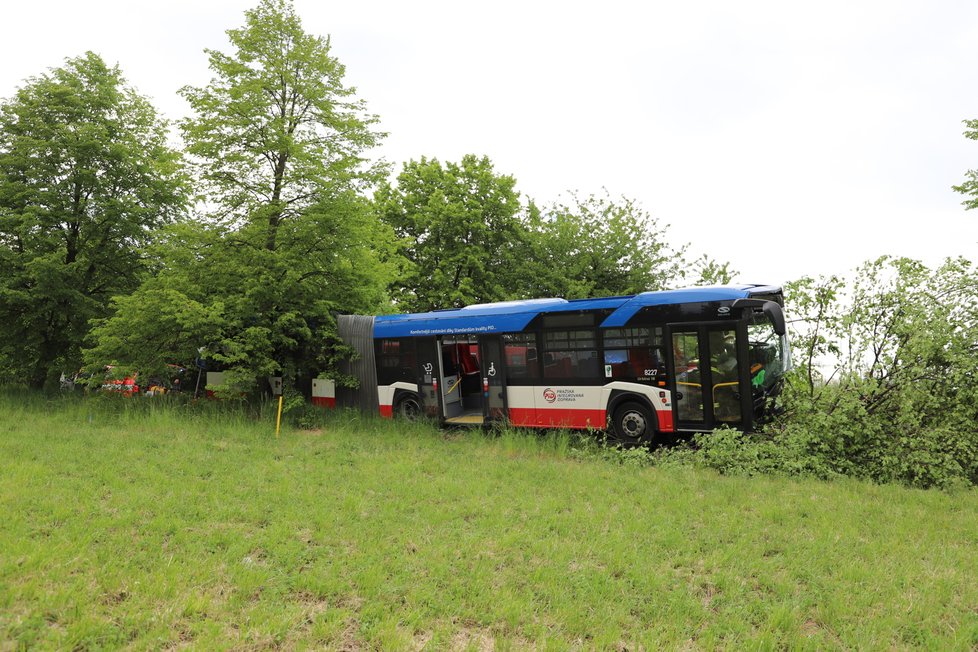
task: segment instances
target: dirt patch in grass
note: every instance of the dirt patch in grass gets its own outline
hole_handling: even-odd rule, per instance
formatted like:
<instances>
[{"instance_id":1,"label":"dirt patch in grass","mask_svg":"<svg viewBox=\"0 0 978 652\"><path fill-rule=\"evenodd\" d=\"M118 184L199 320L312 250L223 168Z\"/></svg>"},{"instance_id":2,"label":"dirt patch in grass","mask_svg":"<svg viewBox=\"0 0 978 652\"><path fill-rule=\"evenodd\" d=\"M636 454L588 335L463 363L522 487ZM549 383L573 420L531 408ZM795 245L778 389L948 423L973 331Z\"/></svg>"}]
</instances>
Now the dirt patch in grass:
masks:
<instances>
[{"instance_id":1,"label":"dirt patch in grass","mask_svg":"<svg viewBox=\"0 0 978 652\"><path fill-rule=\"evenodd\" d=\"M454 651L473 650L479 650L479 652L490 652L495 649L495 638L491 630L474 625L461 625L460 629L456 631L451 640L450 649Z\"/></svg>"}]
</instances>

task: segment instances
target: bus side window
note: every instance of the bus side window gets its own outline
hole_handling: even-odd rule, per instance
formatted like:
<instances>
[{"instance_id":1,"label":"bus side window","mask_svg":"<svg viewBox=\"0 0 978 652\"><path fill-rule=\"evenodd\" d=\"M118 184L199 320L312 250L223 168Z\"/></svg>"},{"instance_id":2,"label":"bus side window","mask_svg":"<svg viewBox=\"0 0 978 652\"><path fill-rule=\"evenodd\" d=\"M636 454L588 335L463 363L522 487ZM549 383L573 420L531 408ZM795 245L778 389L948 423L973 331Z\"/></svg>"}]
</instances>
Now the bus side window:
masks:
<instances>
[{"instance_id":1,"label":"bus side window","mask_svg":"<svg viewBox=\"0 0 978 652\"><path fill-rule=\"evenodd\" d=\"M504 358L507 363L507 378L539 378L539 372L535 333L517 333L503 335L504 349Z\"/></svg>"},{"instance_id":2,"label":"bus side window","mask_svg":"<svg viewBox=\"0 0 978 652\"><path fill-rule=\"evenodd\" d=\"M665 370L662 342L662 328L632 327L630 328L608 329L603 332L604 342L604 364L610 368L611 378L624 380L661 381L665 379Z\"/></svg>"},{"instance_id":3,"label":"bus side window","mask_svg":"<svg viewBox=\"0 0 978 652\"><path fill-rule=\"evenodd\" d=\"M376 351L378 370L378 383L385 385L400 381L416 382L416 341L411 338L389 338L377 340Z\"/></svg>"},{"instance_id":4,"label":"bus side window","mask_svg":"<svg viewBox=\"0 0 978 652\"><path fill-rule=\"evenodd\" d=\"M576 329L574 330L545 331L544 377L558 379L581 378L598 378L600 373L595 333L594 329Z\"/></svg>"}]
</instances>

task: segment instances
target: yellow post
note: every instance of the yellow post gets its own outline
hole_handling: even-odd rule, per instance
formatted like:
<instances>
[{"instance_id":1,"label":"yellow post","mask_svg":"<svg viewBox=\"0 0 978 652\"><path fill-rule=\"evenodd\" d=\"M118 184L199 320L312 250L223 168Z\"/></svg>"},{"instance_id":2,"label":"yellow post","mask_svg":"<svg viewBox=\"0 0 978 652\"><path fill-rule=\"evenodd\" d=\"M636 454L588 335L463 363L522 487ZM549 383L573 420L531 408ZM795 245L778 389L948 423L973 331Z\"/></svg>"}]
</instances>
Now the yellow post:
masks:
<instances>
[{"instance_id":1,"label":"yellow post","mask_svg":"<svg viewBox=\"0 0 978 652\"><path fill-rule=\"evenodd\" d=\"M276 423L276 438L279 437L281 417L283 404L283 397L281 394L279 397L277 416Z\"/></svg>"}]
</instances>

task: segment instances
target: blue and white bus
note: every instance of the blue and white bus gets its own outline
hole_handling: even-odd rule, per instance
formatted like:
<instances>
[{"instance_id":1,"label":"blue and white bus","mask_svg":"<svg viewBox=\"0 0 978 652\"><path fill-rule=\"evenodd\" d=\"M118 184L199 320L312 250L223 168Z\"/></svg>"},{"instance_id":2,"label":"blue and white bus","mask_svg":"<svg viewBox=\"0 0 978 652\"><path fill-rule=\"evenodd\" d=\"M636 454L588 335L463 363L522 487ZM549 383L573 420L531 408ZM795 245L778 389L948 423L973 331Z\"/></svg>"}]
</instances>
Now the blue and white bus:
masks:
<instances>
[{"instance_id":1,"label":"blue and white bus","mask_svg":"<svg viewBox=\"0 0 978 652\"><path fill-rule=\"evenodd\" d=\"M357 350L360 358L347 370L359 379L360 388L340 403L359 405L387 417L415 418L426 415L447 424L490 425L607 430L615 440L635 443L652 441L658 433L703 432L724 424L748 431L770 414L790 363L780 287L741 285L647 292L636 295L576 300L552 298L473 305L459 309L383 316L340 316L340 336Z\"/></svg>"}]
</instances>

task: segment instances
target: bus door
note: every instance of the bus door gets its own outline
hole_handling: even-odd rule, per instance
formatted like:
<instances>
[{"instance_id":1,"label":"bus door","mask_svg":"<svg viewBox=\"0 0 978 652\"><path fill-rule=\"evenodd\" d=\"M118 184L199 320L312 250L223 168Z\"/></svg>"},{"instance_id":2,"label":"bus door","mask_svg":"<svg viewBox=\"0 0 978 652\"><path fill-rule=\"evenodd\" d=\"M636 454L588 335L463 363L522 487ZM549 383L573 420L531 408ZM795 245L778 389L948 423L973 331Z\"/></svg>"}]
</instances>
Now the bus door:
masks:
<instances>
[{"instance_id":1,"label":"bus door","mask_svg":"<svg viewBox=\"0 0 978 652\"><path fill-rule=\"evenodd\" d=\"M744 414L750 415L750 394L746 379L744 362L747 358L746 333L737 335L743 328L742 324L729 322L721 324L674 324L669 326L669 336L672 352L671 358L675 417L678 430L707 431L724 424L739 427L745 426Z\"/></svg>"},{"instance_id":2,"label":"bus door","mask_svg":"<svg viewBox=\"0 0 978 652\"><path fill-rule=\"evenodd\" d=\"M473 425L482 424L484 419L484 402L480 358L480 343L478 337L473 335L451 335L438 338L440 353L439 395L442 405L442 415L447 423Z\"/></svg>"},{"instance_id":3,"label":"bus door","mask_svg":"<svg viewBox=\"0 0 978 652\"><path fill-rule=\"evenodd\" d=\"M505 424L507 420L506 379L502 340L500 336L482 336L480 340L481 366L481 376L483 395L484 420L485 424L496 423Z\"/></svg>"}]
</instances>

